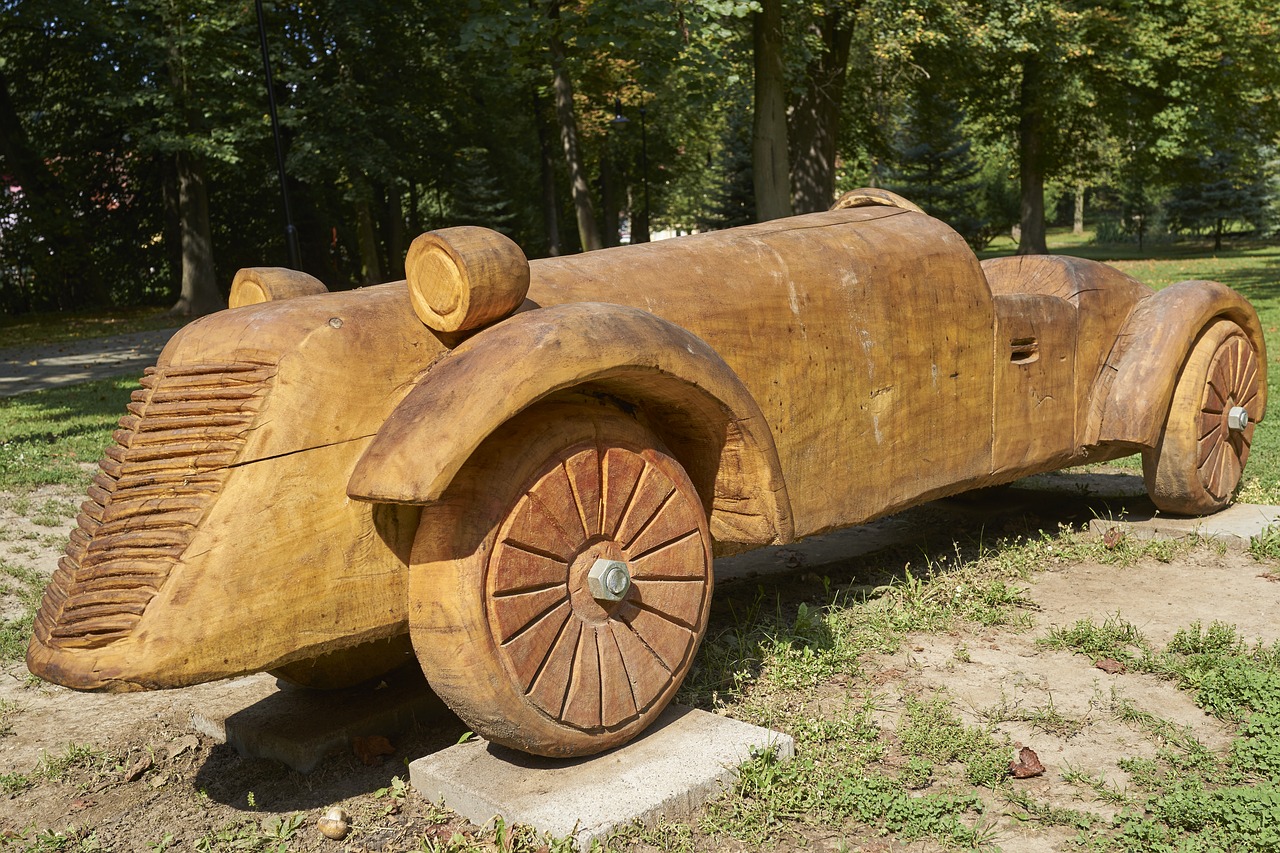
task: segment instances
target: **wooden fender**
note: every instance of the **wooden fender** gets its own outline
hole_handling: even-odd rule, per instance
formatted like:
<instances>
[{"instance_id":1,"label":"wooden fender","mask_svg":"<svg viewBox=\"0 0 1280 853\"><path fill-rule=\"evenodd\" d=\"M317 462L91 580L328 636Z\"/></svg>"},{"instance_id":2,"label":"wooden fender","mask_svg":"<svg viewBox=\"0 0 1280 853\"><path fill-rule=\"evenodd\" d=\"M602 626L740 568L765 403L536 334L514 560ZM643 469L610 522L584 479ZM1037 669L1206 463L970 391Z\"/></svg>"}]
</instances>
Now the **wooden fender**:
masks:
<instances>
[{"instance_id":1,"label":"wooden fender","mask_svg":"<svg viewBox=\"0 0 1280 853\"><path fill-rule=\"evenodd\" d=\"M1115 443L1151 447L1158 441L1182 365L1202 331L1217 317L1231 320L1242 328L1258 354L1259 421L1265 413L1267 384L1265 343L1256 311L1243 297L1222 283L1190 279L1171 286L1140 302L1131 314L1095 384L1086 444Z\"/></svg>"},{"instance_id":2,"label":"wooden fender","mask_svg":"<svg viewBox=\"0 0 1280 853\"><path fill-rule=\"evenodd\" d=\"M440 360L390 416L356 466L348 484L348 496L365 501L424 504L439 499L462 466L488 435L517 413L555 393L575 388L616 396L623 405L642 409L686 470L710 509L713 538L727 543L758 544L792 541L793 531L790 507L772 435L759 407L742 382L708 344L682 328L639 309L604 303L572 303L519 314L473 336Z\"/></svg>"}]
</instances>

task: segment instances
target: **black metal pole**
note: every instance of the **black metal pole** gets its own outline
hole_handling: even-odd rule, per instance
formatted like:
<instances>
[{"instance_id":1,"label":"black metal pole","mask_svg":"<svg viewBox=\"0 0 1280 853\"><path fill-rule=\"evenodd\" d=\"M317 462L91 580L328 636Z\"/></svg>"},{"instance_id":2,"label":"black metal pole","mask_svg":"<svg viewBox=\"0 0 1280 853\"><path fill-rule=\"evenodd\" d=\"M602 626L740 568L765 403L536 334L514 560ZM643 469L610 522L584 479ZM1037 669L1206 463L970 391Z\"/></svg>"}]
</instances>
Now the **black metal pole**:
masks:
<instances>
[{"instance_id":1,"label":"black metal pole","mask_svg":"<svg viewBox=\"0 0 1280 853\"><path fill-rule=\"evenodd\" d=\"M641 106L639 110L641 121L642 145L642 179L644 198L645 224L645 233L646 241L651 239L650 203L649 196L649 177L647 155L646 108Z\"/></svg>"},{"instance_id":2,"label":"black metal pole","mask_svg":"<svg viewBox=\"0 0 1280 853\"><path fill-rule=\"evenodd\" d=\"M298 269L300 265L300 253L296 229L293 222L287 186L284 152L277 115L273 81L270 62L262 0L256 0L257 19L267 88L269 111L276 151L286 225L285 232L290 264L291 268Z\"/></svg>"}]
</instances>

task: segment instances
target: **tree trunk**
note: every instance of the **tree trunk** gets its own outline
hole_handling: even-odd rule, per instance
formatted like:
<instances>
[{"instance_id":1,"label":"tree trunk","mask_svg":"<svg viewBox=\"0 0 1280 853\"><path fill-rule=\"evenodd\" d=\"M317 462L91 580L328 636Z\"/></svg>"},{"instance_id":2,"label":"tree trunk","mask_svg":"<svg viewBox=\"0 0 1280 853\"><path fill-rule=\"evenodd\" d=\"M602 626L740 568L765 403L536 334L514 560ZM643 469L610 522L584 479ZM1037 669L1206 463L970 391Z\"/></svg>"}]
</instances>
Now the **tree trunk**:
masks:
<instances>
[{"instance_id":1,"label":"tree trunk","mask_svg":"<svg viewBox=\"0 0 1280 853\"><path fill-rule=\"evenodd\" d=\"M400 189L393 180L386 190L387 202L387 213L388 271L390 280L397 280L405 277L405 269L404 265L407 249L405 221Z\"/></svg>"},{"instance_id":2,"label":"tree trunk","mask_svg":"<svg viewBox=\"0 0 1280 853\"><path fill-rule=\"evenodd\" d=\"M1044 119L1039 97L1042 87L1040 60L1036 54L1030 54L1024 58L1020 94L1020 118L1019 137L1021 204L1020 218L1021 234L1017 254L1047 254L1044 195Z\"/></svg>"},{"instance_id":3,"label":"tree trunk","mask_svg":"<svg viewBox=\"0 0 1280 853\"><path fill-rule=\"evenodd\" d=\"M537 90L533 89L531 93L531 100L538 137L540 157L541 197L544 232L548 256L555 257L562 253L560 241L558 217L559 212L555 186L555 173L552 147L544 118L544 111Z\"/></svg>"},{"instance_id":4,"label":"tree trunk","mask_svg":"<svg viewBox=\"0 0 1280 853\"><path fill-rule=\"evenodd\" d=\"M182 268L180 297L170 310L171 314L185 316L199 316L226 308L226 303L217 286L214 269L205 166L198 156L190 152L178 152L175 156L182 255Z\"/></svg>"},{"instance_id":5,"label":"tree trunk","mask_svg":"<svg viewBox=\"0 0 1280 853\"><path fill-rule=\"evenodd\" d=\"M783 46L781 0L762 0L762 11L753 15L754 95L752 168L758 222L789 216L791 212L789 181L785 82L783 70Z\"/></svg>"},{"instance_id":6,"label":"tree trunk","mask_svg":"<svg viewBox=\"0 0 1280 853\"><path fill-rule=\"evenodd\" d=\"M791 115L788 131L790 140L792 203L794 212L798 214L828 210L835 199L835 165L842 103L853 31L853 15L843 15L840 10L830 10L815 28L823 46L822 50L807 66L804 90Z\"/></svg>"},{"instance_id":7,"label":"tree trunk","mask_svg":"<svg viewBox=\"0 0 1280 853\"><path fill-rule=\"evenodd\" d=\"M558 24L553 27L550 37L550 48L556 113L566 160L570 176L572 192L582 250L587 251L603 248L600 233L597 226L587 178L578 145L578 136L572 84L564 65L564 48L558 30ZM559 20L560 0L554 0L550 5L549 17Z\"/></svg>"},{"instance_id":8,"label":"tree trunk","mask_svg":"<svg viewBox=\"0 0 1280 853\"><path fill-rule=\"evenodd\" d=\"M1084 222L1085 194L1086 188L1084 182L1078 182L1075 194L1075 199L1073 223L1073 234L1078 236L1084 234Z\"/></svg>"},{"instance_id":9,"label":"tree trunk","mask_svg":"<svg viewBox=\"0 0 1280 853\"><path fill-rule=\"evenodd\" d=\"M363 180L357 184L355 206L357 234L357 241L361 264L361 284L366 285L381 283L384 279L379 256L371 202L369 196L369 189Z\"/></svg>"}]
</instances>

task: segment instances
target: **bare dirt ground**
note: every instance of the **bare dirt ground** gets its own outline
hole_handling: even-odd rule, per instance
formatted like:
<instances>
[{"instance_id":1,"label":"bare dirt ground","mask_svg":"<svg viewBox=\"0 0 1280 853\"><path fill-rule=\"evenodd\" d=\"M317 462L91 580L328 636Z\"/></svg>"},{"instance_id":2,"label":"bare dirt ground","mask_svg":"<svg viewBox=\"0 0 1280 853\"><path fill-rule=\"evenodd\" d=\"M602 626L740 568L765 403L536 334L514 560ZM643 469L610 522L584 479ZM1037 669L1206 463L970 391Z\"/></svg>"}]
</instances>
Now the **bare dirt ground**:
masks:
<instances>
[{"instance_id":1,"label":"bare dirt ground","mask_svg":"<svg viewBox=\"0 0 1280 853\"><path fill-rule=\"evenodd\" d=\"M351 751L330 755L315 772L304 776L269 760L246 758L193 727L192 718L239 710L276 689L274 678L262 675L177 691L117 696L79 694L33 680L22 664L8 664L0 674L0 850L417 850L475 828L395 782L409 779L404 762L456 742L465 727L450 715L393 741L395 754L368 766ZM1191 728L1206 746L1223 753L1229 746L1228 731L1168 682L1144 674L1106 674L1087 658L1035 644L1054 627L1117 616L1135 624L1158 647L1191 622L1228 621L1247 639L1280 640L1280 586L1267 578L1266 567L1241 552L1200 546L1164 563L1151 559L1123 569L1091 563L1045 565L1026 586L1033 624L1027 629L981 629L912 636L899 652L870 662L874 685L850 685L850 691L876 693L878 722L889 728L902 713L907 697L946 694L971 724L998 719L997 731L1037 750L1047 773L1018 783L1044 801L1107 814L1105 804L1080 802L1078 787L1063 783L1063 773L1076 771L1124 785L1116 760L1150 753L1152 743L1114 715L1115 703L1126 702ZM54 567L65 528L33 524L5 510L0 522L26 536L11 535L0 556L48 572ZM994 826L991 841L1009 851L1061 850L1074 831L1026 820ZM355 829L343 842L327 841L316 829L316 820L334 804L350 811ZM809 577L785 551L777 557L792 573L738 582L792 591ZM1047 708L1068 722L1056 728L1030 721ZM814 696L816 702L845 703L838 683ZM834 840L812 838L801 845L813 849L838 849ZM868 837L865 849L900 849ZM983 525L970 514L952 523ZM723 842L718 849L745 849L739 842ZM909 849L933 849L916 841Z\"/></svg>"}]
</instances>

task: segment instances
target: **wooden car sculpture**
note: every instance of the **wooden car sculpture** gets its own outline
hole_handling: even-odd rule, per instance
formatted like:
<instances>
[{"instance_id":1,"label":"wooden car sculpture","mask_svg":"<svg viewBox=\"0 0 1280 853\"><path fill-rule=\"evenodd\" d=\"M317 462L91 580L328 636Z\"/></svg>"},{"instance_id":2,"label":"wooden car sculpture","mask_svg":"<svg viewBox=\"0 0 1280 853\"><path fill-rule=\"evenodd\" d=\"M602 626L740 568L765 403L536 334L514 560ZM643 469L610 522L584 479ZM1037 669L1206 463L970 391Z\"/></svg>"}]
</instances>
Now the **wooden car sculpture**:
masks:
<instances>
[{"instance_id":1,"label":"wooden car sculpture","mask_svg":"<svg viewBox=\"0 0 1280 853\"><path fill-rule=\"evenodd\" d=\"M1218 282L1187 281L1156 292L1104 264L1055 255L978 261L956 232L894 194L871 190L847 194L831 211L678 239L531 262L501 234L472 226L422 234L407 255L407 281L332 294L306 274L271 268L240 271L227 310L190 324L173 338L134 394L38 611L27 660L32 673L79 690L167 689L263 670L311 687L342 687L380 674L416 655L431 687L481 736L542 755L582 756L627 742L659 715L685 677L707 625L713 557L867 521L931 499L1050 470L1142 452L1149 494L1162 511L1200 515L1225 507L1237 486L1266 397L1264 341L1254 309Z\"/></svg>"}]
</instances>

